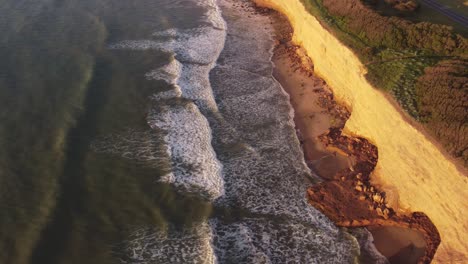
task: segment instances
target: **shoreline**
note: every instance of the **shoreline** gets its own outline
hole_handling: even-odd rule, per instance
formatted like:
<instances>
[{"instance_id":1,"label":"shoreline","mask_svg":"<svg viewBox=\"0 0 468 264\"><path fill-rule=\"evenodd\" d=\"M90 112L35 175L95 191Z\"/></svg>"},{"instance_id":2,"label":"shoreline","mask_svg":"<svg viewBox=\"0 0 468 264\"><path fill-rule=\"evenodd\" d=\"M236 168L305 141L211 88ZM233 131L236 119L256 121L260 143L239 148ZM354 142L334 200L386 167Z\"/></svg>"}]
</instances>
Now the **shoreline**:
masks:
<instances>
[{"instance_id":1,"label":"shoreline","mask_svg":"<svg viewBox=\"0 0 468 264\"><path fill-rule=\"evenodd\" d=\"M412 211L424 212L436 227L441 240L435 240L439 246L433 258L434 263L460 262L466 258L466 241L458 235L468 228L463 213L467 205L464 201L466 192L466 178L451 160L447 159L431 141L412 125L406 122L400 113L376 88L369 84L365 76L365 67L350 48L344 44L315 17L308 12L302 1L296 0L287 3L277 0L254 0L259 6L271 8L285 15L294 29L293 43L302 46L308 56L314 60L314 72L325 80L332 87L337 102L353 110L343 129L345 135L352 137L363 137L378 147L378 160L372 173L372 182L385 190L398 205L397 212L408 215Z\"/></svg>"},{"instance_id":2,"label":"shoreline","mask_svg":"<svg viewBox=\"0 0 468 264\"><path fill-rule=\"evenodd\" d=\"M429 263L433 257L440 242L440 237L435 227L426 215L422 213L414 213L410 215L399 215L385 202L385 194L370 183L370 175L377 163L377 148L368 141L362 138L355 138L342 135L342 131L351 113L336 101L331 90L324 81L313 72L313 64L301 49L292 43L292 29L286 30L287 26L283 26L283 31L278 38L273 58L274 70L274 76L290 96L292 105L295 111L294 119L298 136L302 145L306 162L311 169L325 181L308 188L308 195L309 203L321 211L338 226L345 227L379 227L390 232L390 228L400 227L419 231L425 239L426 247L423 256L414 256L414 252L406 252L396 244L381 242L385 240L380 236L379 243L384 245L387 251L398 252L403 259L419 259L418 263ZM400 240L412 240L408 232L399 232ZM358 206L352 207L350 201Z\"/></svg>"}]
</instances>

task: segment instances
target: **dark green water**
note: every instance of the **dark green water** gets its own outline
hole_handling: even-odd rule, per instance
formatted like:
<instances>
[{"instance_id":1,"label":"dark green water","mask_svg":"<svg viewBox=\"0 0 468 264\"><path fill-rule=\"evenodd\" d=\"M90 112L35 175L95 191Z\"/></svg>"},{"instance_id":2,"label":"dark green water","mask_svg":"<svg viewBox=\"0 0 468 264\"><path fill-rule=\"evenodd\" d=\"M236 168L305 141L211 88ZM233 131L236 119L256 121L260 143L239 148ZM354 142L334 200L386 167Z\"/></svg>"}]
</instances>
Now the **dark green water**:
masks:
<instances>
[{"instance_id":1,"label":"dark green water","mask_svg":"<svg viewBox=\"0 0 468 264\"><path fill-rule=\"evenodd\" d=\"M316 177L306 166L294 126L289 98L272 75L271 53L275 31L269 16L255 12L249 0L8 0L0 0L0 129L0 264L26 264L197 263L354 263L359 251L357 240L345 230L335 227L330 220L308 204L304 193Z\"/></svg>"},{"instance_id":2,"label":"dark green water","mask_svg":"<svg viewBox=\"0 0 468 264\"><path fill-rule=\"evenodd\" d=\"M210 213L210 205L193 198L181 197L168 185L157 183L157 178L168 172L168 164L147 164L93 151L90 147L96 138L129 130L148 131L146 120L148 96L156 91L169 89L164 82L148 81L141 77L149 69L166 64L170 55L156 51L119 51L106 49L106 45L115 40L141 37L159 29L182 25L180 17L195 16L199 11L194 6L188 14L185 8L178 13L164 11L164 6L172 1L72 0L0 0L0 116L0 263L117 263L112 253L129 234L134 227L142 225L163 226L168 223L185 224L207 217Z\"/></svg>"}]
</instances>

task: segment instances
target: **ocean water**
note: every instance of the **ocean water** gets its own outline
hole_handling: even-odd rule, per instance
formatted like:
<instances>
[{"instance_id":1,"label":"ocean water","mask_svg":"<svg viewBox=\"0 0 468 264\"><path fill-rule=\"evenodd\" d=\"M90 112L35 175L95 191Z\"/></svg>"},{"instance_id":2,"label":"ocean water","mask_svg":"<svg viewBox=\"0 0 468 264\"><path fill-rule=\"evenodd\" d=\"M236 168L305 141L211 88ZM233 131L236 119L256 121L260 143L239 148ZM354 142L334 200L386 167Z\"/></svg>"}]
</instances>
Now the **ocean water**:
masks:
<instances>
[{"instance_id":1,"label":"ocean water","mask_svg":"<svg viewBox=\"0 0 468 264\"><path fill-rule=\"evenodd\" d=\"M0 81L0 209L0 263L353 263L359 251L357 240L344 230L336 228L324 215L306 203L305 189L319 179L306 167L295 131L292 111L288 96L272 75L273 29L268 16L255 13L246 0L151 0L129 1L107 0L19 0L0 0L1 44Z\"/></svg>"}]
</instances>

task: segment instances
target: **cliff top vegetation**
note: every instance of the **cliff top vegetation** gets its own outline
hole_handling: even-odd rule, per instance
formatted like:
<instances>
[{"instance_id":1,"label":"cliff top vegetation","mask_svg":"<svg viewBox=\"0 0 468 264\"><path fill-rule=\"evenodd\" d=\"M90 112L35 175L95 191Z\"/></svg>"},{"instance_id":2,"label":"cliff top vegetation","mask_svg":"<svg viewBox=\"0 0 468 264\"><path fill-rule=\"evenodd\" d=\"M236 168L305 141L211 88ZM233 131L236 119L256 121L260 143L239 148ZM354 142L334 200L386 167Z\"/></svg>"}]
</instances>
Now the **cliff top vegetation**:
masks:
<instances>
[{"instance_id":1,"label":"cliff top vegetation","mask_svg":"<svg viewBox=\"0 0 468 264\"><path fill-rule=\"evenodd\" d=\"M455 157L461 159L466 167L468 163L468 140L465 136L468 130L468 74L467 70L468 62L468 39L454 32L453 27L427 22L414 22L395 16L384 16L375 11L370 4L377 1L349 0L302 0L307 10L346 45L351 48L367 68L366 78L374 86L391 94L411 117L424 124L428 131Z\"/></svg>"}]
</instances>

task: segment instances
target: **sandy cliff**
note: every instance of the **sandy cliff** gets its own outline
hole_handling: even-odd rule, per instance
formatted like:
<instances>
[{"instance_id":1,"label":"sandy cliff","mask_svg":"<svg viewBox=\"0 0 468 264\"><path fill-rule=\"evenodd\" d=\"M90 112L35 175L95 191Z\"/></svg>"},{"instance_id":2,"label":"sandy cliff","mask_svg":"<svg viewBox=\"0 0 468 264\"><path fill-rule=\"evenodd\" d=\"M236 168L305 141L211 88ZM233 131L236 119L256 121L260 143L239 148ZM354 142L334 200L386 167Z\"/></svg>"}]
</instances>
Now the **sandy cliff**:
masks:
<instances>
[{"instance_id":1,"label":"sandy cliff","mask_svg":"<svg viewBox=\"0 0 468 264\"><path fill-rule=\"evenodd\" d=\"M442 242L436 254L434 262L441 263L462 263L468 259L468 242L463 239L468 230L468 220L466 213L468 206L468 178L464 175L421 133L407 122L400 112L389 102L383 94L369 84L364 76L365 68L351 50L341 43L318 22L316 18L310 15L299 0L255 0L258 4L278 10L288 17L294 29L294 41L303 46L314 63L316 72L325 79L333 89L337 99L347 105L352 112L351 116L345 127L346 133L367 138L379 148L379 160L373 178L386 190L391 190L399 195L399 208L403 210L420 211L426 213L437 227L441 235Z\"/></svg>"}]
</instances>

